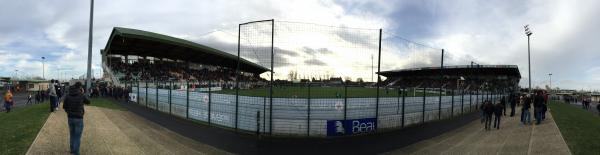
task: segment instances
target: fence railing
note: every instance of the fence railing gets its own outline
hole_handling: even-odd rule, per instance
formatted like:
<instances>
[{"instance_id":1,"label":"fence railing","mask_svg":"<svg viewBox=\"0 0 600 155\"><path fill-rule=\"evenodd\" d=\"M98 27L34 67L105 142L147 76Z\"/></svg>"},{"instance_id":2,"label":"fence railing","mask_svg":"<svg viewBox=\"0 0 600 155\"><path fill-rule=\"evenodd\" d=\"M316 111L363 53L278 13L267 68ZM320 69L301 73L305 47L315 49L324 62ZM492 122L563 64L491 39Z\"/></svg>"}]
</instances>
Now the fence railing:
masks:
<instances>
[{"instance_id":1,"label":"fence railing","mask_svg":"<svg viewBox=\"0 0 600 155\"><path fill-rule=\"evenodd\" d=\"M130 81L125 83L130 92L129 96L130 101L152 109L179 117L207 123L209 125L231 128L237 131L253 134L261 134L295 136L323 137L364 134L387 130L394 130L428 122L447 119L478 111L481 103L487 100L496 102L507 93L481 90L406 88L380 88L379 95L374 95L377 88L373 88L366 86L326 86L308 83L288 85L274 85L272 100L267 88L255 87L236 91L228 87L223 83L208 81Z\"/></svg>"}]
</instances>

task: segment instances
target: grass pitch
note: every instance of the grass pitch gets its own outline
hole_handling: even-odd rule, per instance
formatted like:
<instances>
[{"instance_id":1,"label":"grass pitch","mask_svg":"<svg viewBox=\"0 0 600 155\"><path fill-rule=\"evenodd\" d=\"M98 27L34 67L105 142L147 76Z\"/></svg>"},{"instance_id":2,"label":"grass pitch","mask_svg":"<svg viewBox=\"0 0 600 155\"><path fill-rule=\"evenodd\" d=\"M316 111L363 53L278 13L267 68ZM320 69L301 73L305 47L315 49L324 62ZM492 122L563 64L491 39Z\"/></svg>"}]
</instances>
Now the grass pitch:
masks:
<instances>
[{"instance_id":1,"label":"grass pitch","mask_svg":"<svg viewBox=\"0 0 600 155\"><path fill-rule=\"evenodd\" d=\"M562 134L570 149L573 154L596 154L600 153L600 117L582 109L559 101L554 101L549 104L550 110Z\"/></svg>"},{"instance_id":2,"label":"grass pitch","mask_svg":"<svg viewBox=\"0 0 600 155\"><path fill-rule=\"evenodd\" d=\"M273 97L278 98L308 98L310 92L310 98L343 98L346 96L349 98L358 98L377 97L377 88L355 87L310 87L310 91L308 87L292 87L288 86L284 87L278 86L273 86ZM246 89L239 89L239 94L243 96L250 96L265 97L269 96L269 87L264 88ZM379 95L381 97L398 97L402 96L402 91L395 89L390 89L380 88ZM419 96L423 96L423 89L407 89L405 92L407 97ZM235 90L229 89L225 89L227 90L216 91L213 93L232 94L236 94ZM439 93L428 92L424 95L429 96L438 96Z\"/></svg>"},{"instance_id":3,"label":"grass pitch","mask_svg":"<svg viewBox=\"0 0 600 155\"><path fill-rule=\"evenodd\" d=\"M0 113L0 154L25 154L29 147L44 124L49 115L49 105L48 101L43 103L21 107L13 109L9 114L4 112Z\"/></svg>"}]
</instances>

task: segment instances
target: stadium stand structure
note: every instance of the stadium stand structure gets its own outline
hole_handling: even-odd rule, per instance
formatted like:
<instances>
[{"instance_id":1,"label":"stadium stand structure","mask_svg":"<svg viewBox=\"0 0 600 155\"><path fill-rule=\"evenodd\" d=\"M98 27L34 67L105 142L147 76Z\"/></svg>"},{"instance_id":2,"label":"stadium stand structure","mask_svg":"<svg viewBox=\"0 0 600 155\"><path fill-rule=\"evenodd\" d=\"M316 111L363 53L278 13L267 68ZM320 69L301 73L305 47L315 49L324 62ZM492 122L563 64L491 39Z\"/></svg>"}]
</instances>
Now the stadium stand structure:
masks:
<instances>
[{"instance_id":1,"label":"stadium stand structure","mask_svg":"<svg viewBox=\"0 0 600 155\"><path fill-rule=\"evenodd\" d=\"M469 90L491 88L499 88L511 90L518 90L518 84L521 77L518 66L514 65L460 65L458 66L430 67L405 69L388 71L383 71L378 74L388 78L380 85L387 87L392 87L409 88L413 87L424 88L438 88L447 89L451 88Z\"/></svg>"},{"instance_id":2,"label":"stadium stand structure","mask_svg":"<svg viewBox=\"0 0 600 155\"><path fill-rule=\"evenodd\" d=\"M105 77L115 77L111 79L115 85L120 80L130 81L131 80L181 80L185 79L204 80L214 80L226 82L234 81L235 71L238 61L238 57L234 55L209 47L189 41L156 33L127 28L115 27L110 36L105 48L101 51ZM247 81L257 81L261 80L258 75L268 70L265 68L241 58L240 63L241 78Z\"/></svg>"}]
</instances>

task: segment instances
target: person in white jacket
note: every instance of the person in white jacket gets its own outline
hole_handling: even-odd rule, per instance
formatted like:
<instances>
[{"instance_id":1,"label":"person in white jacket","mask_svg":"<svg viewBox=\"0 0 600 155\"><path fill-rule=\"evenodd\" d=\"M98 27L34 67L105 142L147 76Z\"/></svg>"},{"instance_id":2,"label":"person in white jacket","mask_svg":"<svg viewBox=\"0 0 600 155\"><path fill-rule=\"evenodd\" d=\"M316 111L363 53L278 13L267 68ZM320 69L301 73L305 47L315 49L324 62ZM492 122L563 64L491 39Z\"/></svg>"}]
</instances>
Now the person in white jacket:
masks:
<instances>
[{"instance_id":1,"label":"person in white jacket","mask_svg":"<svg viewBox=\"0 0 600 155\"><path fill-rule=\"evenodd\" d=\"M58 99L56 91L54 84L54 80L51 80L48 89L48 93L50 97L50 111L53 112L58 109Z\"/></svg>"}]
</instances>

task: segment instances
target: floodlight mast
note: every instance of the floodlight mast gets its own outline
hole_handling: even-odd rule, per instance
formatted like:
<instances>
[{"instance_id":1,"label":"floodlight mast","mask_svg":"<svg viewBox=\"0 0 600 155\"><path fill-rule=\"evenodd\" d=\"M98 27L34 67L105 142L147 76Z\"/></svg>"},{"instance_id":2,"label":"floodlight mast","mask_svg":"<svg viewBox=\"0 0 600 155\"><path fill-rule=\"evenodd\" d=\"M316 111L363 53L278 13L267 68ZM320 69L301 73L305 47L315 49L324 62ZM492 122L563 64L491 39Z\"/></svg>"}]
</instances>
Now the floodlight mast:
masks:
<instances>
[{"instance_id":1,"label":"floodlight mast","mask_svg":"<svg viewBox=\"0 0 600 155\"><path fill-rule=\"evenodd\" d=\"M530 50L530 37L532 34L531 30L529 29L529 25L525 25L524 27L526 36L527 36L528 44L528 68L529 76L528 74L529 83L529 87L528 91L530 94L532 90L531 85L531 67Z\"/></svg>"}]
</instances>

